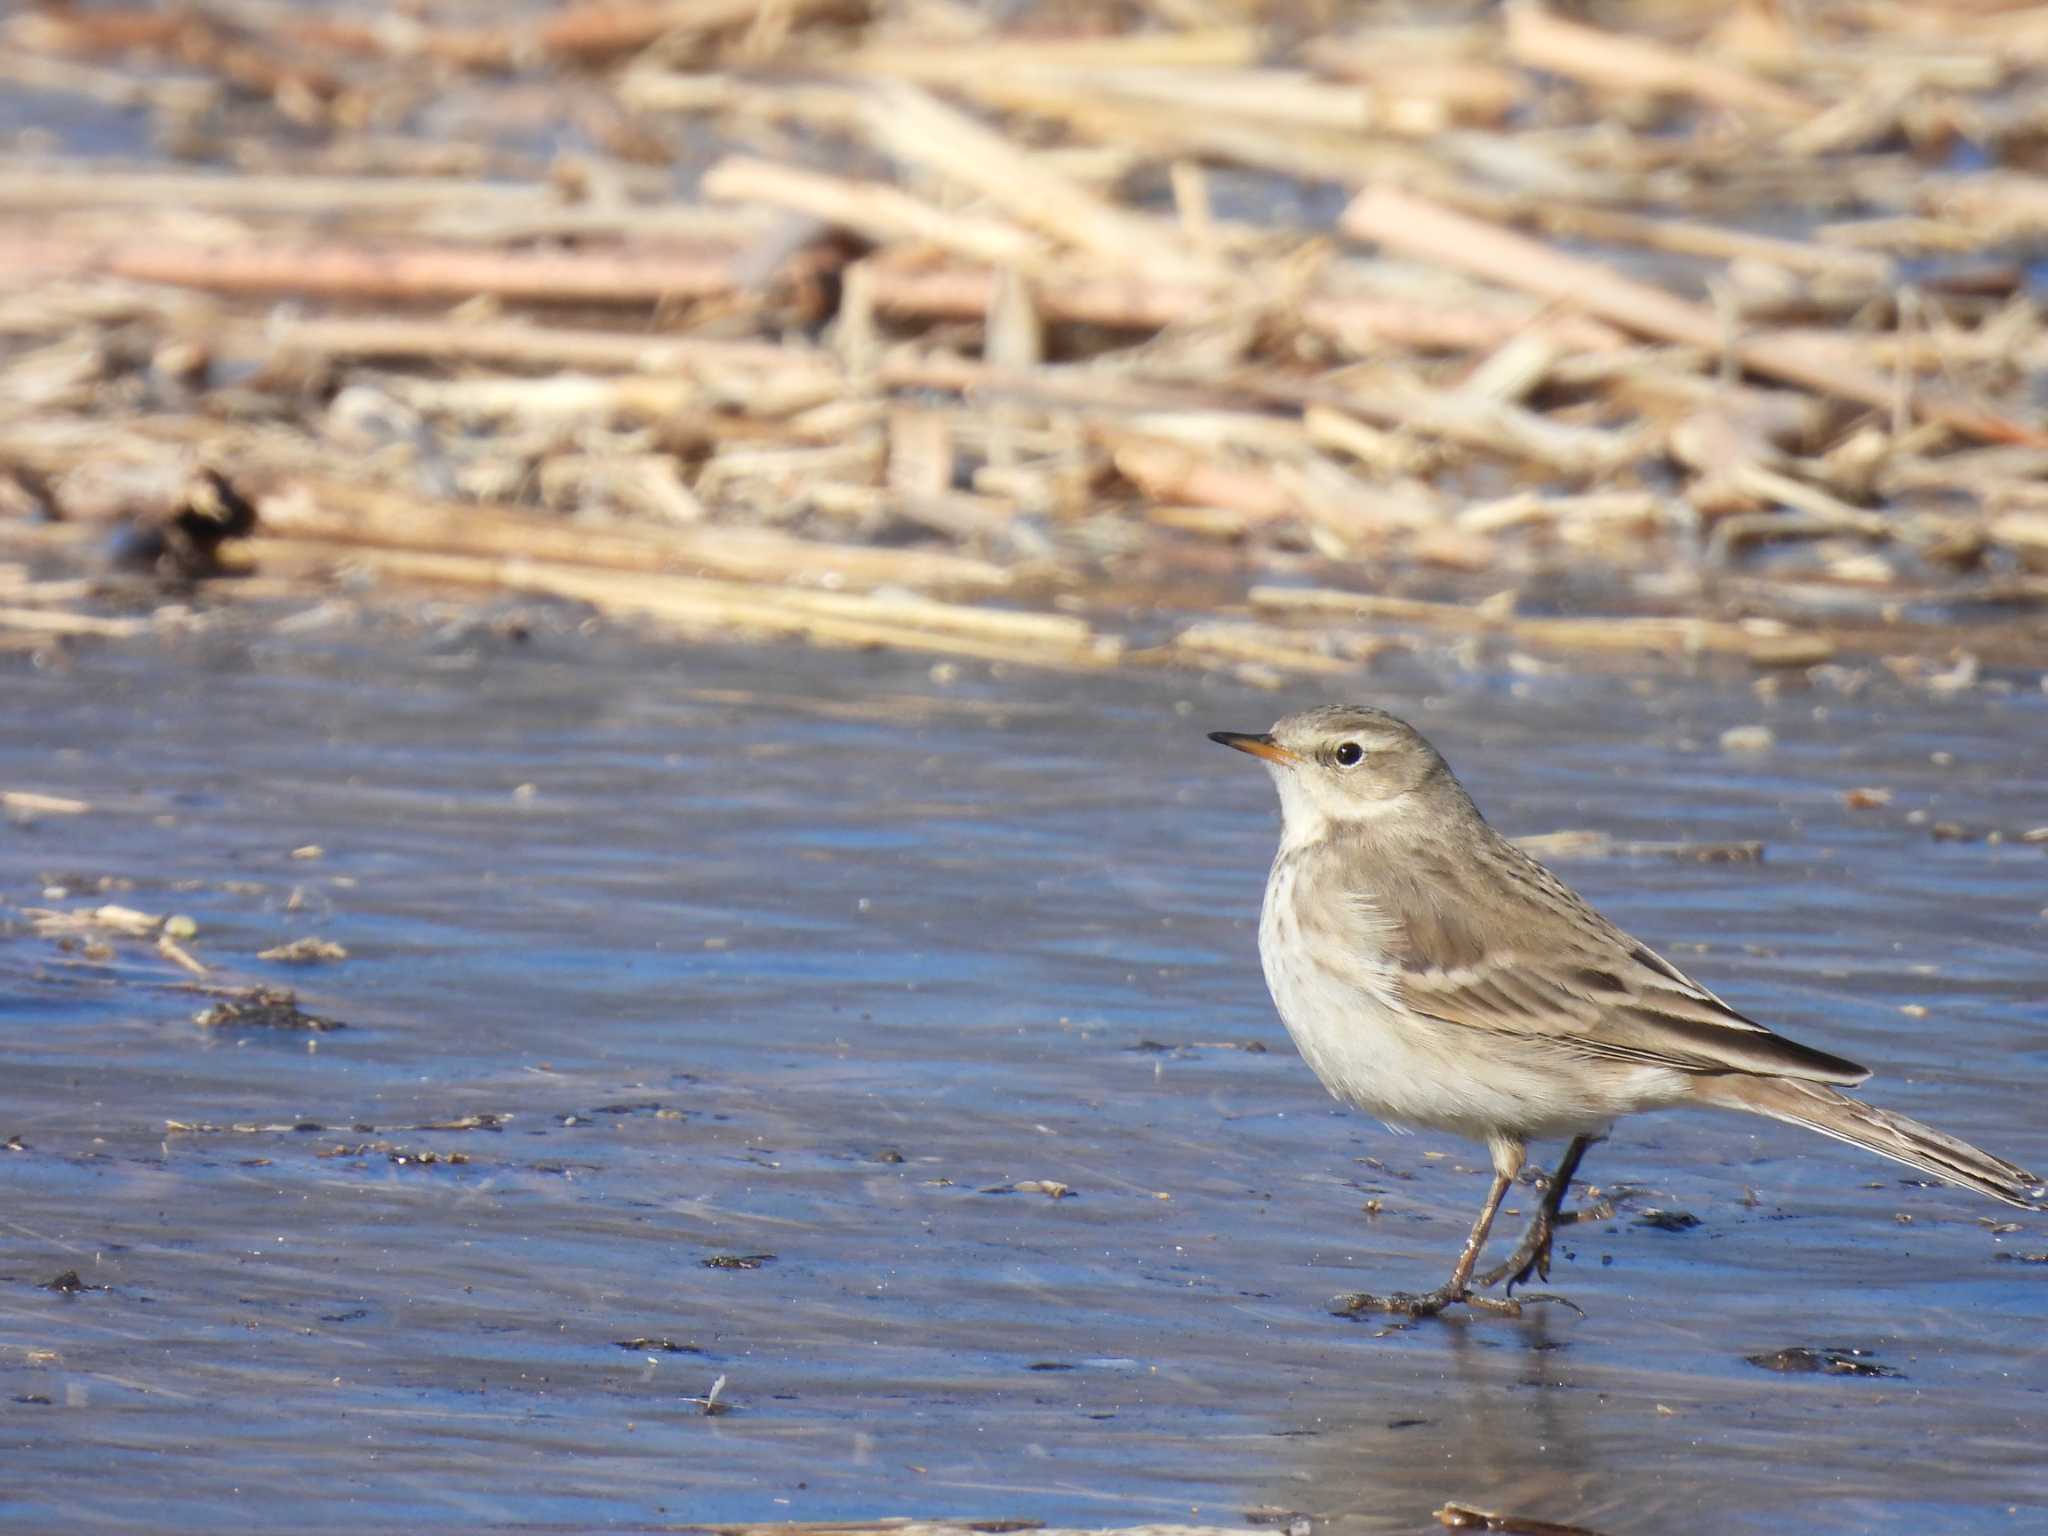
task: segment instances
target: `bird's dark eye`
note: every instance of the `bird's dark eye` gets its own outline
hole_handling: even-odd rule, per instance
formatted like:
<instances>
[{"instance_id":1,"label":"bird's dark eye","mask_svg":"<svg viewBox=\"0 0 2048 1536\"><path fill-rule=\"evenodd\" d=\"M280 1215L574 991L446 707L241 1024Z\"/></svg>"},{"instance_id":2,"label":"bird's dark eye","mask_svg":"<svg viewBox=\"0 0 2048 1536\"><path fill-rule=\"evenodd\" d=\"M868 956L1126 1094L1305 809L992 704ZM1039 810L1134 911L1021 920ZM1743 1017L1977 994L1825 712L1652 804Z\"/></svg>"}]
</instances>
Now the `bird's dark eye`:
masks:
<instances>
[{"instance_id":1,"label":"bird's dark eye","mask_svg":"<svg viewBox=\"0 0 2048 1536\"><path fill-rule=\"evenodd\" d=\"M1341 766L1348 767L1357 764L1365 755L1362 748L1355 742L1346 741L1335 748L1333 755L1334 761Z\"/></svg>"}]
</instances>

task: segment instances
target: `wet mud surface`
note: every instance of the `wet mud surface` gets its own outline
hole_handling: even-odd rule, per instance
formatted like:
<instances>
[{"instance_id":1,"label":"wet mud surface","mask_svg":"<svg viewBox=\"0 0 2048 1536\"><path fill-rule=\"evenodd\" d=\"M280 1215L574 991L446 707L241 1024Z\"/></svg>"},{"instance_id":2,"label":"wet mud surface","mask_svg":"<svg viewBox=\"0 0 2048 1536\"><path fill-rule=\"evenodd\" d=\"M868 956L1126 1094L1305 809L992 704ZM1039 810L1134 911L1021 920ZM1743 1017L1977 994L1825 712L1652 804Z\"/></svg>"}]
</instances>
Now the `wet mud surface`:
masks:
<instances>
[{"instance_id":1,"label":"wet mud surface","mask_svg":"<svg viewBox=\"0 0 2048 1536\"><path fill-rule=\"evenodd\" d=\"M0 788L88 801L79 815L18 809L0 832L0 1441L9 1475L0 1515L23 1528L550 1528L938 1513L1107 1525L1302 1512L1330 1531L1417 1531L1446 1499L1624 1531L2010 1532L2047 1501L2048 1226L1785 1127L1697 1113L1631 1121L1585 1168L1616 1215L1563 1233L1551 1285L1584 1308L1403 1326L1328 1315L1334 1293L1436 1283L1485 1187L1483 1153L1447 1138L1396 1135L1327 1101L1272 1017L1255 962L1254 916L1277 819L1264 777L1201 739L1315 700L1178 675L1077 679L823 653L678 651L541 631L523 645L486 631L353 640L208 637L81 654L62 670L0 656ZM1610 914L1762 1019L1877 1068L1869 1095L2036 1167L2048 1162L2048 846L2048 699L2030 672L1940 699L1875 670L1866 687L1752 696L1745 673L1498 677L1421 657L1351 688L1418 721L1510 833L1595 828L1624 853L1553 862ZM143 932L69 933L33 916L107 906L171 916L198 977ZM1755 842L1758 862L1628 854L1631 844ZM1760 723L1776 744L1731 754L1722 733Z\"/></svg>"}]
</instances>

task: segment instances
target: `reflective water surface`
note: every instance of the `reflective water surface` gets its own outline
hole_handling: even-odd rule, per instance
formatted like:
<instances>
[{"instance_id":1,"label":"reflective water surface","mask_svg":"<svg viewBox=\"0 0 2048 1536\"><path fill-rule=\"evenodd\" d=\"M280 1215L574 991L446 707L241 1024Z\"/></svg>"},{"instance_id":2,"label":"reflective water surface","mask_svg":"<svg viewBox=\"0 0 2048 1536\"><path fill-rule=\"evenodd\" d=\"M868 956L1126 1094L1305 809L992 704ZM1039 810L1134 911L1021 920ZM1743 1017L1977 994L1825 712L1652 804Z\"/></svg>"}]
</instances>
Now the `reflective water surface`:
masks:
<instances>
[{"instance_id":1,"label":"reflective water surface","mask_svg":"<svg viewBox=\"0 0 2048 1536\"><path fill-rule=\"evenodd\" d=\"M1485 1186L1478 1148L1389 1131L1331 1104L1285 1042L1259 981L1252 925L1276 819L1264 776L1202 739L1317 699L1180 676L931 675L902 658L642 648L602 637L457 631L369 639L196 637L44 667L0 656L0 787L87 800L84 815L20 813L0 831L0 1177L0 1514L19 1528L575 1527L935 1513L1110 1525L1300 1511L1331 1531L1417 1531L1446 1499L1582 1522L1603 1531L2014 1531L2047 1502L2048 1226L1787 1128L1699 1114L1633 1121L1588 1161L1593 1184L1629 1193L1614 1220L1566 1234L1554 1283L1585 1309L1387 1329L1325 1314L1333 1292L1437 1280ZM1750 1011L1879 1070L1871 1095L2038 1167L2048 1162L2048 849L2019 835L2048 823L2048 701L2031 674L1939 699L1891 679L1756 698L1747 673L1506 676L1405 659L1350 690L1417 719L1509 832L1591 827L1627 840L1763 841L1760 864L1628 856L1560 863L1599 905ZM290 986L335 1032L199 1026L205 987ZM194 919L195 979L141 938L37 927L101 903ZM1766 1373L1745 1358L1794 1347L1861 1349L1890 1376ZM345 961L298 967L257 953L303 936L344 945ZM1720 732L1758 722L1777 733L1768 753L1728 755ZM1691 1212L1687 1232L1637 1224L1646 1208Z\"/></svg>"}]
</instances>

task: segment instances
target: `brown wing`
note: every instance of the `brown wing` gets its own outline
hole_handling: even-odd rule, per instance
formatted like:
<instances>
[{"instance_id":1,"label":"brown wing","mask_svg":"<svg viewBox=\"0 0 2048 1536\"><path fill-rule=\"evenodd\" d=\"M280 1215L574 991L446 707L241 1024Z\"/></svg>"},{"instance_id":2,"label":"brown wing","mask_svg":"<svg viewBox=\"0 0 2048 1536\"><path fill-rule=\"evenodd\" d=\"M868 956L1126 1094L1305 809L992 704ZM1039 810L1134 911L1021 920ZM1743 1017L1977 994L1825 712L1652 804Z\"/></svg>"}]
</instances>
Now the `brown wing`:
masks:
<instances>
[{"instance_id":1,"label":"brown wing","mask_svg":"<svg viewBox=\"0 0 2048 1536\"><path fill-rule=\"evenodd\" d=\"M1684 978L1653 953L1638 945L1625 959L1498 953L1480 966L1444 970L1403 968L1401 976L1406 1003L1418 1013L1444 1022L1518 1035L1550 1037L1591 1055L1695 1071L1737 1071L1851 1086L1865 1080L1869 1071L1852 1061L1796 1043L1756 1023Z\"/></svg>"},{"instance_id":2,"label":"brown wing","mask_svg":"<svg viewBox=\"0 0 2048 1536\"><path fill-rule=\"evenodd\" d=\"M1870 1075L1860 1064L1788 1040L1750 1019L1599 915L1549 870L1490 830L1482 859L1441 860L1414 870L1415 879L1377 903L1395 955L1405 1000L1416 1012L1446 1023L1520 1036L1543 1036L1595 1056L1698 1072L1734 1071L1836 1084L1858 1084ZM1471 914L1496 913L1490 931L1480 931Z\"/></svg>"}]
</instances>

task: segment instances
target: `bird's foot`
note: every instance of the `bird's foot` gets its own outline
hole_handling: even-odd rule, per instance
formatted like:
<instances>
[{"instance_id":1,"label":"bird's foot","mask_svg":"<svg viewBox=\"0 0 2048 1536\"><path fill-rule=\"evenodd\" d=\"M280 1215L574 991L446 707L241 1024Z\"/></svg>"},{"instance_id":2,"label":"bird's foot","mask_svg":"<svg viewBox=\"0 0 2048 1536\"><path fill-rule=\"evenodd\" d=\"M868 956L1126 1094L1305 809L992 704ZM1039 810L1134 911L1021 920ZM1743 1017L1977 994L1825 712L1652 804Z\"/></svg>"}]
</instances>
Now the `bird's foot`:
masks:
<instances>
[{"instance_id":1,"label":"bird's foot","mask_svg":"<svg viewBox=\"0 0 2048 1536\"><path fill-rule=\"evenodd\" d=\"M1502 1263L1480 1277L1477 1283L1483 1289L1491 1289L1505 1281L1508 1295L1533 1274L1548 1282L1555 1226L1571 1218L1562 1216L1555 1222L1547 1215L1539 1212L1513 1253Z\"/></svg>"},{"instance_id":2,"label":"bird's foot","mask_svg":"<svg viewBox=\"0 0 2048 1536\"><path fill-rule=\"evenodd\" d=\"M1544 1217L1537 1217L1514 1250L1499 1264L1478 1278L1482 1290L1491 1290L1505 1279L1508 1294L1533 1275L1544 1280L1550 1279L1550 1240L1557 1232Z\"/></svg>"},{"instance_id":3,"label":"bird's foot","mask_svg":"<svg viewBox=\"0 0 2048 1536\"><path fill-rule=\"evenodd\" d=\"M1559 1293L1537 1292L1524 1292L1513 1300L1511 1304L1517 1307L1528 1304L1555 1304L1568 1309L1582 1319L1587 1316L1586 1311L1569 1298Z\"/></svg>"},{"instance_id":4,"label":"bird's foot","mask_svg":"<svg viewBox=\"0 0 2048 1536\"><path fill-rule=\"evenodd\" d=\"M1592 1206L1551 1216L1539 1210L1514 1252L1502 1263L1480 1277L1476 1283L1481 1289L1490 1289L1506 1281L1506 1293L1511 1294L1516 1287L1529 1281L1532 1275L1545 1282L1549 1279L1555 1233L1557 1229L1585 1222L1609 1220L1615 1215L1615 1208L1611 1201L1601 1200Z\"/></svg>"},{"instance_id":5,"label":"bird's foot","mask_svg":"<svg viewBox=\"0 0 2048 1536\"><path fill-rule=\"evenodd\" d=\"M1446 1285L1424 1293L1394 1293L1383 1296L1367 1293L1346 1293L1333 1298L1329 1310L1335 1315L1349 1317L1382 1313L1413 1319L1421 1319L1436 1316L1452 1305L1462 1304L1477 1310L1512 1317L1521 1316L1522 1309L1520 1301L1475 1295L1467 1288Z\"/></svg>"}]
</instances>

